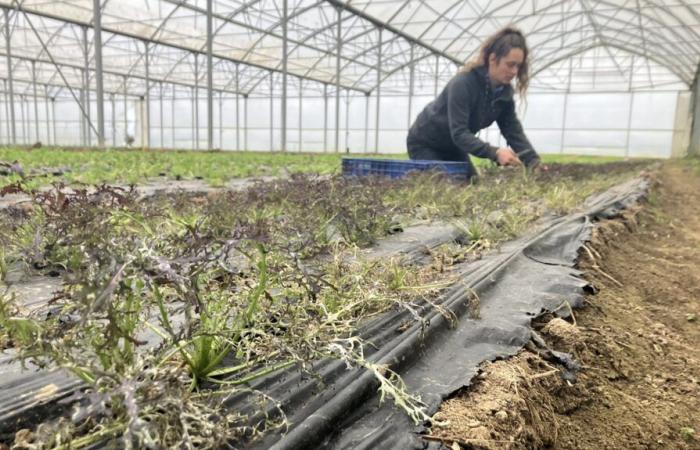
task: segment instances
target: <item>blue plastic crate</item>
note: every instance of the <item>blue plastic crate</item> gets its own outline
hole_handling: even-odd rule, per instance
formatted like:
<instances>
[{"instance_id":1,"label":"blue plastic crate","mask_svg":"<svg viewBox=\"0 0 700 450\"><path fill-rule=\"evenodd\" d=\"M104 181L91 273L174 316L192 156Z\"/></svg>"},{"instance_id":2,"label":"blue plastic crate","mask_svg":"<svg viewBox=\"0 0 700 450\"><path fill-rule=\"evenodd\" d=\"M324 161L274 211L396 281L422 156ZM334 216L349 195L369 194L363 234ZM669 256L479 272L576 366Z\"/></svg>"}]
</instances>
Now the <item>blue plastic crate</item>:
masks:
<instances>
[{"instance_id":1,"label":"blue plastic crate","mask_svg":"<svg viewBox=\"0 0 700 450\"><path fill-rule=\"evenodd\" d=\"M414 171L420 171L433 170L443 172L451 178L456 180L467 181L474 175L472 165L466 162L454 162L434 160L404 160L384 159L362 158L342 158L342 171L343 175L357 176L366 176L370 175L381 176L386 176L392 178L398 178Z\"/></svg>"}]
</instances>

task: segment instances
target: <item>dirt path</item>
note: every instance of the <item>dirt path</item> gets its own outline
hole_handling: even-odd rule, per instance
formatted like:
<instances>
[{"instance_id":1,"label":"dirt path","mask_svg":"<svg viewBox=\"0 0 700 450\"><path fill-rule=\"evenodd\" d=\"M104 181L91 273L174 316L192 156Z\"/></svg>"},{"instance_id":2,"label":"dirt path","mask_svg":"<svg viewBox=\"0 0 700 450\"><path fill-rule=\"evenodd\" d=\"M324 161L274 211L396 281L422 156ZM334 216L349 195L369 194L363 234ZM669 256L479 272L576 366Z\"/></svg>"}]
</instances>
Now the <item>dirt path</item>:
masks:
<instances>
[{"instance_id":1,"label":"dirt path","mask_svg":"<svg viewBox=\"0 0 700 450\"><path fill-rule=\"evenodd\" d=\"M575 322L545 317L538 321L536 328L553 349L573 353L584 366L575 383L563 382L557 368L528 350L511 359L487 364L471 388L444 403L436 417L450 424L433 428L431 434L453 448L570 449L700 449L700 165L694 168L668 163L659 172L659 185L653 189L649 204L637 211L629 212L625 219L601 223L588 250L582 252L580 266L599 293L588 297L589 307L575 313Z\"/></svg>"}]
</instances>

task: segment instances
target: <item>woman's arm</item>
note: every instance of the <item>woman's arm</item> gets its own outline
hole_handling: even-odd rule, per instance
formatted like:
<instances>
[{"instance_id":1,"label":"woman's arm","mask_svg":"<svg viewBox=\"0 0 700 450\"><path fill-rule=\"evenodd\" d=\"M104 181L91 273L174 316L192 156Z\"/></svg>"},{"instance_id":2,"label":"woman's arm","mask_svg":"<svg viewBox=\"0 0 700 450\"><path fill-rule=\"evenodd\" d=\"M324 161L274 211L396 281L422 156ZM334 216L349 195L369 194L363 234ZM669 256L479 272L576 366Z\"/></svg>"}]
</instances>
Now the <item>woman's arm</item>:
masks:
<instances>
[{"instance_id":1,"label":"woman's arm","mask_svg":"<svg viewBox=\"0 0 700 450\"><path fill-rule=\"evenodd\" d=\"M510 101L506 105L500 116L497 120L497 123L501 132L506 139L509 146L513 148L522 162L529 167L539 164L539 156L526 136L520 121L515 112L515 106L514 102Z\"/></svg>"}]
</instances>

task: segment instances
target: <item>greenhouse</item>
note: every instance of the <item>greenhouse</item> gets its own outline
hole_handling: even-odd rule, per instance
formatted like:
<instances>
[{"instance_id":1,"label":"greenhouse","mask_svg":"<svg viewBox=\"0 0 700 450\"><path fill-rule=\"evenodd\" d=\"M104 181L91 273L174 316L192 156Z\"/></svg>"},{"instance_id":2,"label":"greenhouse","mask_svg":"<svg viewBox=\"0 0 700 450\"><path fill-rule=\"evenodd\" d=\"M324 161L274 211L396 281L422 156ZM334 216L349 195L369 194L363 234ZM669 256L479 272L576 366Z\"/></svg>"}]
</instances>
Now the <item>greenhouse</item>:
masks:
<instances>
[{"instance_id":1,"label":"greenhouse","mask_svg":"<svg viewBox=\"0 0 700 450\"><path fill-rule=\"evenodd\" d=\"M697 347L700 331L700 3L684 0L1 0L0 107L0 450L109 448L402 449L691 449L700 447L700 359Z\"/></svg>"}]
</instances>

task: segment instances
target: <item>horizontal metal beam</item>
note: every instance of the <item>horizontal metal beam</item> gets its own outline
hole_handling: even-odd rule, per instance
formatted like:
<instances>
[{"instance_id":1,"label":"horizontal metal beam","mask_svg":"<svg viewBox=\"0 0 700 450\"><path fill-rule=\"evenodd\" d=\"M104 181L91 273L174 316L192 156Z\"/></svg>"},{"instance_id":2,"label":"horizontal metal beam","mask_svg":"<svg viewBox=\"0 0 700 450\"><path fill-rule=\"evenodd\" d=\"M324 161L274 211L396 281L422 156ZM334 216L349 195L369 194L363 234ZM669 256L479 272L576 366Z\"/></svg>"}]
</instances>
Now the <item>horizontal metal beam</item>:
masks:
<instances>
[{"instance_id":1,"label":"horizontal metal beam","mask_svg":"<svg viewBox=\"0 0 700 450\"><path fill-rule=\"evenodd\" d=\"M376 26L384 29L408 41L426 49L432 53L439 55L457 64L462 64L463 61L429 44L406 33L399 29L376 18L341 0L325 0L329 3L335 6L343 9L359 17L372 23Z\"/></svg>"},{"instance_id":2,"label":"horizontal metal beam","mask_svg":"<svg viewBox=\"0 0 700 450\"><path fill-rule=\"evenodd\" d=\"M30 8L27 8L16 2L9 2L6 0L0 0L0 7L10 10L18 10L34 16L42 17L61 22L65 22L84 27L93 28L92 21L83 21L73 18L49 13L42 11L36 11ZM145 37L103 25L102 31L117 35L127 37L139 41L197 54L206 55L206 51L198 48L186 46ZM214 53L213 56L221 60L228 61L258 68L269 72L282 73L282 69L272 68L267 66ZM320 83L326 83L328 80L307 76L303 76L304 79ZM365 91L351 86L343 86L343 88L365 93ZM191 87L195 85L188 85Z\"/></svg>"},{"instance_id":3,"label":"horizontal metal beam","mask_svg":"<svg viewBox=\"0 0 700 450\"><path fill-rule=\"evenodd\" d=\"M103 74L106 74L122 78L126 76L133 79L146 80L146 77L141 75L135 75L117 71L103 69ZM48 59L34 58L12 54L12 58L32 62L45 64L53 66L55 64ZM150 76L150 81L190 88L192 85L187 83L158 78ZM56 65L69 68L83 70L86 68L82 65L80 65L63 62L56 62ZM227 89L221 89L215 88L214 91L232 94L243 94L243 92L236 92L235 90ZM5 52L0 51L0 56L5 56ZM94 72L96 70L88 67L87 69ZM46 83L38 83L42 85Z\"/></svg>"}]
</instances>

